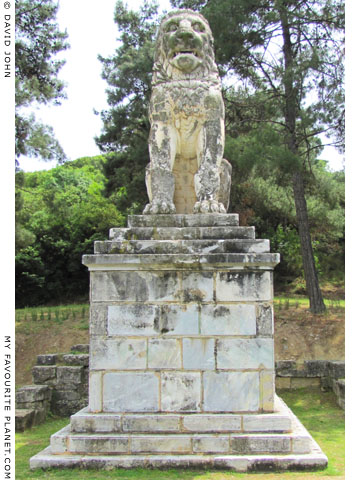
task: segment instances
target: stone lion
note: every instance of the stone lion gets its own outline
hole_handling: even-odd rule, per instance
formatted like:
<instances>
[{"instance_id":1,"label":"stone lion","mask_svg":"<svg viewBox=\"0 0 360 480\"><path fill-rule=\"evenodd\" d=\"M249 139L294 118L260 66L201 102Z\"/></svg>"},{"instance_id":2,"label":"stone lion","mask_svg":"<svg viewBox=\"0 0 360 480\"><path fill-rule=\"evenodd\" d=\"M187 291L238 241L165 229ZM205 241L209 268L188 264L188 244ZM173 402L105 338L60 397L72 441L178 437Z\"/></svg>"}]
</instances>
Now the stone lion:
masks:
<instances>
[{"instance_id":1,"label":"stone lion","mask_svg":"<svg viewBox=\"0 0 360 480\"><path fill-rule=\"evenodd\" d=\"M212 33L204 16L190 10L177 10L166 15L161 22L158 32L152 82L153 86L149 112L151 126L149 138L150 163L146 170L146 185L150 202L144 209L144 214L193 213L225 213L228 207L231 178L231 165L223 158L224 140L224 107L218 70L214 60L213 41Z\"/></svg>"}]
</instances>

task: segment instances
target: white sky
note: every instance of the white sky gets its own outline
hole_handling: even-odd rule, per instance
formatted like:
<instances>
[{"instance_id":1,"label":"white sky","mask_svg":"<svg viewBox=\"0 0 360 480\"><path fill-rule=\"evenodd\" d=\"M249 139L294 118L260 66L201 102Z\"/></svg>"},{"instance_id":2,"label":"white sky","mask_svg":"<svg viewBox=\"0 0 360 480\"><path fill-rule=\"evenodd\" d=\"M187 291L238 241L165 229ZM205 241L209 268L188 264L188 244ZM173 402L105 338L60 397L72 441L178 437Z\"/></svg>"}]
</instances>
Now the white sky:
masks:
<instances>
[{"instance_id":1,"label":"white sky","mask_svg":"<svg viewBox=\"0 0 360 480\"><path fill-rule=\"evenodd\" d=\"M100 54L105 57L114 54L117 47L118 30L114 20L114 11L117 0L59 0L59 7L57 19L61 31L67 30L70 48L58 55L58 58L66 58L66 63L59 72L59 77L67 83L66 91L67 97L60 106L40 106L35 111L36 118L53 127L55 135L69 160L74 160L80 157L98 155L100 152L93 138L101 133L102 123L100 115L94 115L93 110L101 111L108 108L105 90L108 84L101 78L102 64L96 57ZM20 167L25 171L30 171L53 168L57 162L46 162L31 158L21 158ZM144 2L141 0L131 0L126 2L135 11ZM159 0L160 10L171 8L168 0Z\"/></svg>"},{"instance_id":2,"label":"white sky","mask_svg":"<svg viewBox=\"0 0 360 480\"><path fill-rule=\"evenodd\" d=\"M67 30L70 48L61 54L66 59L66 63L60 71L59 77L67 83L66 91L67 99L63 101L61 106L41 106L34 111L37 119L53 127L55 135L69 160L74 160L80 157L98 155L100 152L93 138L101 133L102 123L100 116L93 113L94 109L98 111L107 109L106 93L107 83L101 77L101 64L97 58L98 54L105 56L114 54L118 44L117 40L118 32L113 18L116 0L104 0L100 2L96 0L59 0L59 8L57 18L61 30ZM30 171L53 168L57 162L47 162L30 158L21 158L20 165L24 171ZM326 148L320 157L329 160L330 166L333 170L343 169L344 163L343 158L332 148ZM142 4L143 0L131 0L127 2L134 11ZM161 10L172 9L168 0L159 0Z\"/></svg>"}]
</instances>

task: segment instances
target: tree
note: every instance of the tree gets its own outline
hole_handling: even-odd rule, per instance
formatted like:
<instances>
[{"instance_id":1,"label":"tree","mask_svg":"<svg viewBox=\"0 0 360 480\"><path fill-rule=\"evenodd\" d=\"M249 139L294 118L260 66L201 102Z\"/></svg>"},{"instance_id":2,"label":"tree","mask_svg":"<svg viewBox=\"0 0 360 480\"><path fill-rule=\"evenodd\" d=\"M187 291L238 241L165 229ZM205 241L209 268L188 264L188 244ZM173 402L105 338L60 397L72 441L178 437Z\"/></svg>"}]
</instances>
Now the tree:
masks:
<instances>
[{"instance_id":1,"label":"tree","mask_svg":"<svg viewBox=\"0 0 360 480\"><path fill-rule=\"evenodd\" d=\"M287 159L286 171L290 172L302 253L304 272L312 313L322 313L325 309L318 281L310 233L308 214L305 196L305 183L311 163L321 151L323 145L319 135L324 134L334 139L329 142L342 150L344 131L343 87L343 62L344 0L244 0L237 2L230 0L172 0L172 6L199 9L209 21L214 35L218 61L226 72L237 75L243 82L244 89L252 95L256 90L267 93L267 101L277 106L278 116L270 120L282 143ZM261 118L253 119L262 122Z\"/></svg>"},{"instance_id":2,"label":"tree","mask_svg":"<svg viewBox=\"0 0 360 480\"><path fill-rule=\"evenodd\" d=\"M65 98L64 89L64 82L57 78L59 72L65 61L55 59L56 55L70 46L66 43L67 33L59 30L56 20L58 5L54 0L16 0L16 20L15 24L16 32L15 51L16 55L15 66L16 75L15 82L15 98L16 110L15 123L16 131L15 135L16 141L15 149L16 157L16 162L18 166L18 158L22 155L37 157L47 160L55 159L59 161L64 160L65 156L59 142L55 139L52 127L37 122L33 114L27 115L23 110L35 104L47 104L51 102L58 105L61 99Z\"/></svg>"},{"instance_id":3,"label":"tree","mask_svg":"<svg viewBox=\"0 0 360 480\"><path fill-rule=\"evenodd\" d=\"M107 239L109 228L124 226L125 218L117 209L112 200L103 196L105 179L103 168L106 159L103 155L90 158L86 157L70 162L47 171L27 173L17 172L18 187L21 192L23 205L19 213L21 229L17 243L16 260L16 303L18 307L42 304L55 301L73 301L86 296L88 291L88 271L81 263L81 258L84 253L92 253L94 241Z\"/></svg>"},{"instance_id":4,"label":"tree","mask_svg":"<svg viewBox=\"0 0 360 480\"><path fill-rule=\"evenodd\" d=\"M151 93L151 80L157 16L157 6L146 1L138 12L128 10L123 1L118 1L115 10L115 21L118 26L120 34L120 45L113 56L106 58L99 56L103 66L103 72L102 76L107 82L109 86L107 90L109 110L101 112L103 123L102 133L96 138L96 142L102 152L115 152L108 160L105 166L105 172L108 178L107 192L108 196L117 195L117 205L123 211L129 208L134 213L139 213L146 201L145 176L145 167L149 160L147 144L150 125L148 118L148 105ZM124 192L122 196L118 195L117 191Z\"/></svg>"}]
</instances>

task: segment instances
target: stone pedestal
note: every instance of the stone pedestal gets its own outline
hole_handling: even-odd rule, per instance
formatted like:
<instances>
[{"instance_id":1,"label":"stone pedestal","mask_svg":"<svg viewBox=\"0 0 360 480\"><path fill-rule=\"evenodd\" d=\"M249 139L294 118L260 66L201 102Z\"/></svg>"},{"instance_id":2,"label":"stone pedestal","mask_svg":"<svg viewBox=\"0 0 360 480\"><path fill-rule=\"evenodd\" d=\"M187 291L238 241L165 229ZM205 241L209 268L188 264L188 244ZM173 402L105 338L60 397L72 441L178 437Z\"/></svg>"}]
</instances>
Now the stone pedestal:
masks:
<instances>
[{"instance_id":1,"label":"stone pedestal","mask_svg":"<svg viewBox=\"0 0 360 480\"><path fill-rule=\"evenodd\" d=\"M90 467L151 467L198 466L235 469L241 471L268 468L325 467L327 460L310 436L274 393L273 290L272 270L279 261L279 255L270 253L268 240L256 240L254 227L238 227L238 216L233 214L130 216L128 229L111 229L109 241L95 242L95 255L84 255L83 262L89 268L91 285L89 407L72 416L70 426L52 436L50 448L32 458L30 467L69 466L80 465Z\"/></svg>"}]
</instances>

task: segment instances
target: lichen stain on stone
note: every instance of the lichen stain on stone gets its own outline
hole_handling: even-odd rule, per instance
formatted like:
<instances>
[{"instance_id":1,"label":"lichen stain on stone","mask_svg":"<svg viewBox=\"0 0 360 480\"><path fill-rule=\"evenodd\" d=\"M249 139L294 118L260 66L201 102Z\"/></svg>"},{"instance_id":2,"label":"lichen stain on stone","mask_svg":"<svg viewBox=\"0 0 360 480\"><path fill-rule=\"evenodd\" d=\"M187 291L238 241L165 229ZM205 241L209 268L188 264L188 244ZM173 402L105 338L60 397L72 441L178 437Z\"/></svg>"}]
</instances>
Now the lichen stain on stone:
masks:
<instances>
[{"instance_id":1,"label":"lichen stain on stone","mask_svg":"<svg viewBox=\"0 0 360 480\"><path fill-rule=\"evenodd\" d=\"M202 302L206 295L205 293L198 289L185 289L184 292L184 302Z\"/></svg>"},{"instance_id":2,"label":"lichen stain on stone","mask_svg":"<svg viewBox=\"0 0 360 480\"><path fill-rule=\"evenodd\" d=\"M124 253L120 248L116 248L112 247L111 248L109 253L114 254L120 254Z\"/></svg>"},{"instance_id":3,"label":"lichen stain on stone","mask_svg":"<svg viewBox=\"0 0 360 480\"><path fill-rule=\"evenodd\" d=\"M194 383L194 379L192 378L185 377L183 380L183 382L186 388L188 388L192 387L193 383Z\"/></svg>"},{"instance_id":4,"label":"lichen stain on stone","mask_svg":"<svg viewBox=\"0 0 360 480\"><path fill-rule=\"evenodd\" d=\"M168 296L171 292L171 296L174 297L177 295L177 292L173 293L171 291L172 287L175 288L177 279L173 272L165 272L158 275L158 277L154 283L153 288L155 298L159 299Z\"/></svg>"},{"instance_id":5,"label":"lichen stain on stone","mask_svg":"<svg viewBox=\"0 0 360 480\"><path fill-rule=\"evenodd\" d=\"M194 411L198 410L198 406L197 402L194 402L193 400L185 398L184 402L185 404L181 409L181 411ZM188 400L191 403L187 403Z\"/></svg>"},{"instance_id":6,"label":"lichen stain on stone","mask_svg":"<svg viewBox=\"0 0 360 480\"><path fill-rule=\"evenodd\" d=\"M156 227L154 227L152 231L152 233L151 238L155 240L160 240L160 235L159 237L158 231Z\"/></svg>"},{"instance_id":7,"label":"lichen stain on stone","mask_svg":"<svg viewBox=\"0 0 360 480\"><path fill-rule=\"evenodd\" d=\"M154 329L157 333L161 334L165 334L170 332L174 330L174 327L170 327L166 312L167 309L165 305L162 310L161 317L157 316L154 321Z\"/></svg>"},{"instance_id":8,"label":"lichen stain on stone","mask_svg":"<svg viewBox=\"0 0 360 480\"><path fill-rule=\"evenodd\" d=\"M230 309L224 306L217 306L214 310L214 316L215 318L222 317L226 316L230 314Z\"/></svg>"},{"instance_id":9,"label":"lichen stain on stone","mask_svg":"<svg viewBox=\"0 0 360 480\"><path fill-rule=\"evenodd\" d=\"M146 280L136 273L132 273L132 275L126 275L121 278L117 272L110 272L110 277L113 285L120 299L134 298L137 301L146 301L148 298L148 286Z\"/></svg>"},{"instance_id":10,"label":"lichen stain on stone","mask_svg":"<svg viewBox=\"0 0 360 480\"><path fill-rule=\"evenodd\" d=\"M160 332L160 324L159 326L160 319L158 315L154 320L154 329L156 332Z\"/></svg>"}]
</instances>

